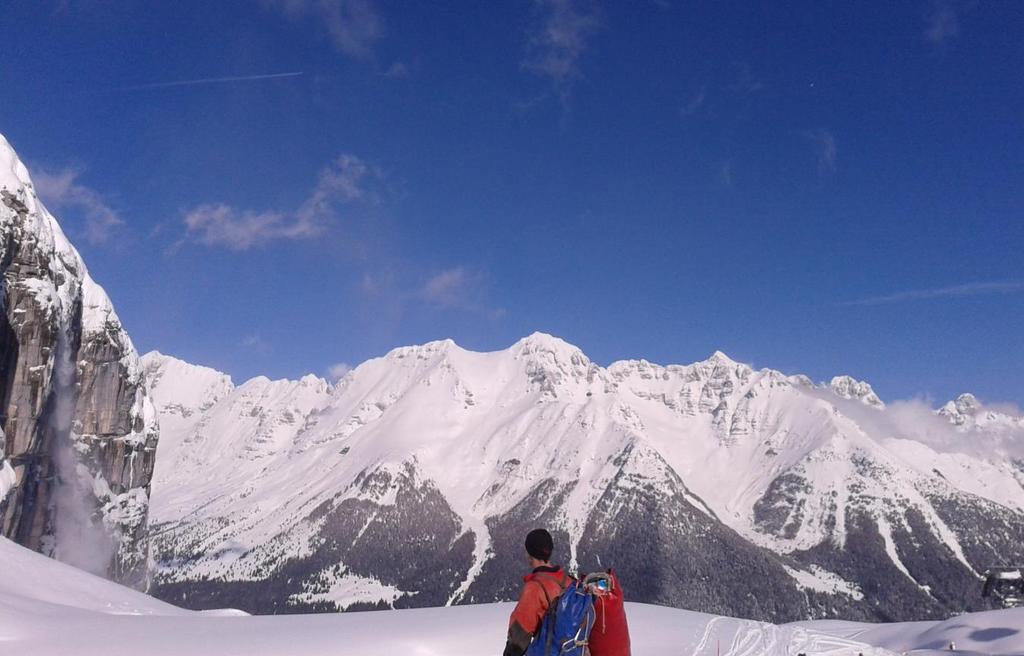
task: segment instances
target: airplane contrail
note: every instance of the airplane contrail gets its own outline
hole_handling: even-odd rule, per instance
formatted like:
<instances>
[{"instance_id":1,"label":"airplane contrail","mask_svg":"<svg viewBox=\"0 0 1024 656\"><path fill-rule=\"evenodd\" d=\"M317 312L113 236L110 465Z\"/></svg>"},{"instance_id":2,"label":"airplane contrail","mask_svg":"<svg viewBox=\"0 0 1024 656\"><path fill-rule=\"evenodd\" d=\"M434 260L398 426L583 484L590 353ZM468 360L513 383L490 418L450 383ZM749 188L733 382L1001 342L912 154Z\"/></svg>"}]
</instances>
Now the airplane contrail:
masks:
<instances>
[{"instance_id":1,"label":"airplane contrail","mask_svg":"<svg viewBox=\"0 0 1024 656\"><path fill-rule=\"evenodd\" d=\"M120 87L119 90L136 90L186 86L221 83L241 81L250 81L292 77L303 76L304 72L287 72L281 73L240 76L232 76L163 82Z\"/></svg>"},{"instance_id":2,"label":"airplane contrail","mask_svg":"<svg viewBox=\"0 0 1024 656\"><path fill-rule=\"evenodd\" d=\"M838 306L865 306L885 304L916 300L943 298L965 297L992 294L1007 294L1024 292L1024 281L997 281L989 282L970 283L930 289L924 289L907 291L839 303Z\"/></svg>"}]
</instances>

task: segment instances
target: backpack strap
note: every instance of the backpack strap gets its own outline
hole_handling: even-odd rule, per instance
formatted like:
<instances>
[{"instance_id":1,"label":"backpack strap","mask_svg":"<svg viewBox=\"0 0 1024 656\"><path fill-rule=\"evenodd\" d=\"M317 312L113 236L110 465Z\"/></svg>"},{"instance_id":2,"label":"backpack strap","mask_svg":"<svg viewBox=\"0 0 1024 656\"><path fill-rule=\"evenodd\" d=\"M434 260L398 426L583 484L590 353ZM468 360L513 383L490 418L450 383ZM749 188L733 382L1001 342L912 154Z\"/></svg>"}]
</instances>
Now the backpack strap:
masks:
<instances>
[{"instance_id":1,"label":"backpack strap","mask_svg":"<svg viewBox=\"0 0 1024 656\"><path fill-rule=\"evenodd\" d=\"M537 572L531 580L531 582L537 583L541 588L547 602L549 610L552 606L552 599L546 586L539 579L543 578L556 584L559 589L559 595L563 593L569 586L569 577L564 577L562 581L559 580L550 574L543 572Z\"/></svg>"},{"instance_id":2,"label":"backpack strap","mask_svg":"<svg viewBox=\"0 0 1024 656\"><path fill-rule=\"evenodd\" d=\"M565 576L560 580L551 574L546 572L536 572L533 580L538 582L542 578L550 581L556 584L559 588L560 592L564 592L570 585L571 577Z\"/></svg>"},{"instance_id":3,"label":"backpack strap","mask_svg":"<svg viewBox=\"0 0 1024 656\"><path fill-rule=\"evenodd\" d=\"M541 588L548 605L544 615L550 615L552 619L551 628L547 633L544 655L547 656L553 655L552 648L554 623L557 612L557 604L553 604L552 599L543 583L539 579L546 579L556 584L559 588L559 597L570 586L570 577L564 577L561 581L547 572L537 572L530 581L537 583Z\"/></svg>"}]
</instances>

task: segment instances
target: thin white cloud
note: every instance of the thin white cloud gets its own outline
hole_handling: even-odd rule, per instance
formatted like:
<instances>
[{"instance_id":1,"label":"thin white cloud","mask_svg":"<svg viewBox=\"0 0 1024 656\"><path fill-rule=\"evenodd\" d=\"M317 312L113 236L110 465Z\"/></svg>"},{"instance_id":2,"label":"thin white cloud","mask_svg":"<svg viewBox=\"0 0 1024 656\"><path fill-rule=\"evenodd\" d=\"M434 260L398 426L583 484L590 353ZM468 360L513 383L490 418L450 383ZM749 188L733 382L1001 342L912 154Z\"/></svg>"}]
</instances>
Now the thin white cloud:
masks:
<instances>
[{"instance_id":1,"label":"thin white cloud","mask_svg":"<svg viewBox=\"0 0 1024 656\"><path fill-rule=\"evenodd\" d=\"M764 85L761 81L755 78L749 65L745 63L737 63L735 66L738 75L735 81L728 86L729 89L740 94L752 94L763 89Z\"/></svg>"},{"instance_id":2,"label":"thin white cloud","mask_svg":"<svg viewBox=\"0 0 1024 656\"><path fill-rule=\"evenodd\" d=\"M319 233L321 229L332 217L337 204L368 200L369 192L365 185L370 177L379 176L379 172L373 170L357 156L344 154L337 158L333 164L320 172L318 182L313 191L296 212L293 228L297 230L296 237L313 236Z\"/></svg>"},{"instance_id":3,"label":"thin white cloud","mask_svg":"<svg viewBox=\"0 0 1024 656\"><path fill-rule=\"evenodd\" d=\"M984 295L1024 293L1024 281L996 281L990 282L969 283L929 289L905 291L887 295L864 298L838 304L844 306L866 306L888 304L920 300L958 298Z\"/></svg>"},{"instance_id":4,"label":"thin white cloud","mask_svg":"<svg viewBox=\"0 0 1024 656\"><path fill-rule=\"evenodd\" d=\"M114 231L125 223L98 192L77 181L82 171L75 168L66 168L52 173L44 169L36 169L32 177L38 195L50 207L61 210L81 211L85 221L85 237L90 243L101 244L106 242Z\"/></svg>"},{"instance_id":5,"label":"thin white cloud","mask_svg":"<svg viewBox=\"0 0 1024 656\"><path fill-rule=\"evenodd\" d=\"M316 185L309 195L294 211L261 211L241 210L222 203L201 204L185 212L183 219L186 229L186 239L208 246L218 246L237 251L244 251L277 240L299 240L319 236L337 217L340 206L359 201L366 202L372 200L373 193L367 187L372 179L379 178L380 174L354 155L343 154L321 171Z\"/></svg>"},{"instance_id":6,"label":"thin white cloud","mask_svg":"<svg viewBox=\"0 0 1024 656\"><path fill-rule=\"evenodd\" d=\"M692 116L699 112L705 105L707 97L706 87L702 87L691 99L680 108L680 113L684 118Z\"/></svg>"},{"instance_id":7,"label":"thin white cloud","mask_svg":"<svg viewBox=\"0 0 1024 656\"><path fill-rule=\"evenodd\" d=\"M522 62L523 67L551 81L563 104L567 104L572 82L581 75L579 62L587 47L589 38L601 29L601 23L597 11L591 6L584 7L575 0L534 0L542 18L528 38L526 58Z\"/></svg>"},{"instance_id":8,"label":"thin white cloud","mask_svg":"<svg viewBox=\"0 0 1024 656\"><path fill-rule=\"evenodd\" d=\"M941 45L958 34L959 28L956 10L951 2L947 0L937 0L932 6L931 10L926 18L926 26L924 32L924 36L926 40L936 45Z\"/></svg>"},{"instance_id":9,"label":"thin white cloud","mask_svg":"<svg viewBox=\"0 0 1024 656\"><path fill-rule=\"evenodd\" d=\"M199 85L216 84L245 81L251 81L297 77L305 74L302 72L286 72L281 73L218 77L151 83L119 87L120 90L140 90Z\"/></svg>"},{"instance_id":10,"label":"thin white cloud","mask_svg":"<svg viewBox=\"0 0 1024 656\"><path fill-rule=\"evenodd\" d=\"M395 287L395 276L393 272L389 271L378 273L364 272L358 286L360 293L367 298L378 299L392 293Z\"/></svg>"},{"instance_id":11,"label":"thin white cloud","mask_svg":"<svg viewBox=\"0 0 1024 656\"><path fill-rule=\"evenodd\" d=\"M727 160L722 162L719 168L719 178L722 184L727 187L734 187L734 181L733 164L731 160Z\"/></svg>"},{"instance_id":12,"label":"thin white cloud","mask_svg":"<svg viewBox=\"0 0 1024 656\"><path fill-rule=\"evenodd\" d=\"M196 241L207 246L224 246L232 250L243 251L276 238L297 238L311 235L302 235L297 222L289 220L283 213L267 212L258 213L238 210L225 204L204 204L189 210L183 219L187 229L187 234Z\"/></svg>"},{"instance_id":13,"label":"thin white cloud","mask_svg":"<svg viewBox=\"0 0 1024 656\"><path fill-rule=\"evenodd\" d=\"M891 401L883 411L858 401L840 398L825 390L810 390L811 393L826 399L832 404L840 407L844 415L850 417L872 434L881 434L900 439L911 439L931 446L943 452L963 453L988 458L997 455L1018 458L1024 456L1024 431L1010 427L997 432L972 429L967 432L957 428L937 412L931 399L925 398ZM1005 412L1019 417L1019 409L1010 404L980 403L978 411L979 415L985 415L988 411Z\"/></svg>"},{"instance_id":14,"label":"thin white cloud","mask_svg":"<svg viewBox=\"0 0 1024 656\"><path fill-rule=\"evenodd\" d=\"M457 266L437 273L429 278L415 296L422 302L439 309L465 311L485 316L492 320L497 320L505 316L506 312L504 308L489 307L483 299L485 295L485 276L481 272L471 270L464 266Z\"/></svg>"},{"instance_id":15,"label":"thin white cloud","mask_svg":"<svg viewBox=\"0 0 1024 656\"><path fill-rule=\"evenodd\" d=\"M834 136L829 130L822 129L803 132L804 136L811 141L815 148L817 156L817 166L818 174L823 176L836 172L838 152L836 140Z\"/></svg>"},{"instance_id":16,"label":"thin white cloud","mask_svg":"<svg viewBox=\"0 0 1024 656\"><path fill-rule=\"evenodd\" d=\"M243 348L262 354L269 353L271 349L270 345L262 338L258 332L256 332L244 337L240 344Z\"/></svg>"},{"instance_id":17,"label":"thin white cloud","mask_svg":"<svg viewBox=\"0 0 1024 656\"><path fill-rule=\"evenodd\" d=\"M471 280L469 275L464 267L456 267L441 272L431 277L425 284L420 293L421 298L429 303L442 308L458 307L467 303L470 290Z\"/></svg>"},{"instance_id":18,"label":"thin white cloud","mask_svg":"<svg viewBox=\"0 0 1024 656\"><path fill-rule=\"evenodd\" d=\"M399 61L397 61L392 63L390 67L383 73L383 77L394 79L407 79L410 75L410 71L407 65Z\"/></svg>"},{"instance_id":19,"label":"thin white cloud","mask_svg":"<svg viewBox=\"0 0 1024 656\"><path fill-rule=\"evenodd\" d=\"M336 382L341 379L350 372L353 368L350 364L343 362L339 362L330 366L327 371L329 379L333 382Z\"/></svg>"},{"instance_id":20,"label":"thin white cloud","mask_svg":"<svg viewBox=\"0 0 1024 656\"><path fill-rule=\"evenodd\" d=\"M512 107L515 112L521 114L525 114L533 111L549 98L549 94L546 92L525 100L519 100L514 102Z\"/></svg>"},{"instance_id":21,"label":"thin white cloud","mask_svg":"<svg viewBox=\"0 0 1024 656\"><path fill-rule=\"evenodd\" d=\"M278 9L291 19L298 19L310 16L322 23L335 47L347 55L357 59L372 59L374 46L384 33L384 22L371 0L262 0L265 6Z\"/></svg>"}]
</instances>

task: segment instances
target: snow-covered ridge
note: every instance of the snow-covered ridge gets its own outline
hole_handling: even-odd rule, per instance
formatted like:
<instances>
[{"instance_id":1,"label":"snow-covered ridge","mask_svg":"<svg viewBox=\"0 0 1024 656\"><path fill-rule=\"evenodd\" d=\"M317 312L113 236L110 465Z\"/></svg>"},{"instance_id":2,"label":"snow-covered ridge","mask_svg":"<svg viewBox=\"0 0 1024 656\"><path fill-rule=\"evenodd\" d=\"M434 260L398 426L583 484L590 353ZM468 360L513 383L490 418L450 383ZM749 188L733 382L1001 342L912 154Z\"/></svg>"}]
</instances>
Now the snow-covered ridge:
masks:
<instances>
[{"instance_id":1,"label":"snow-covered ridge","mask_svg":"<svg viewBox=\"0 0 1024 656\"><path fill-rule=\"evenodd\" d=\"M27 169L17 156L13 148L2 134L0 134L0 188L5 188L12 190L31 183Z\"/></svg>"},{"instance_id":2,"label":"snow-covered ridge","mask_svg":"<svg viewBox=\"0 0 1024 656\"><path fill-rule=\"evenodd\" d=\"M498 352L474 353L447 339L398 349L358 365L333 387L315 377L286 382L257 378L233 388L225 375L153 353L144 357L154 398L164 401L165 438L154 479L154 517L162 550L177 554L157 571L165 584L184 585L195 577L247 582L291 559L323 559L324 544L338 544L339 571L319 571L286 597L345 605L376 591L380 603L440 603L494 598L491 568L498 567L508 535L495 527L539 503L535 517L564 531L569 565L594 556L595 525L623 520L649 489L673 489L679 502L699 514L672 529L711 536L723 522L752 546L792 558L774 569L780 586L840 600L841 607L857 608L870 594L860 578L878 568L869 559L883 558L925 607L936 603L928 577L906 549L941 550L967 576L975 578L994 554L973 543L962 506L998 521L1024 524L1024 469L1009 455L1024 433L1001 434L1001 449L982 453L975 447L989 439L986 426L955 426L934 409L909 408L899 402L886 406L866 383L842 375L826 383L740 363L719 352L694 364L664 366L637 359L598 366L577 347L550 335L535 333ZM458 571L445 598L424 602L415 577L398 580L360 560L359 547L367 530L396 545L408 514L431 513L437 548ZM873 554L847 554L848 535L867 526L885 548ZM363 517L352 528L338 528L333 513ZM216 391L187 398L174 390L188 386ZM928 530L935 538L914 547L906 540ZM670 540L655 533L642 539Z\"/></svg>"},{"instance_id":3,"label":"snow-covered ridge","mask_svg":"<svg viewBox=\"0 0 1024 656\"><path fill-rule=\"evenodd\" d=\"M1014 431L1024 429L1024 413L1019 408L1006 404L991 406L982 403L973 394L965 393L948 402L939 409L939 414L961 429L967 431L976 428L998 431Z\"/></svg>"},{"instance_id":4,"label":"snow-covered ridge","mask_svg":"<svg viewBox=\"0 0 1024 656\"><path fill-rule=\"evenodd\" d=\"M83 324L91 331L102 330L108 323L119 325L119 320L105 291L92 280L80 255L68 239L55 218L45 207L36 193L27 169L4 136L0 133L0 193L6 192L7 203L13 206L23 208L31 218L28 227L29 237L37 241L37 246L43 253L53 253L52 262L57 268L56 275L58 279L82 278ZM75 288L71 285L48 286L41 278L25 282L36 286L37 295L52 312L69 313L73 307ZM3 217L6 222L14 221L16 213L5 213Z\"/></svg>"},{"instance_id":5,"label":"snow-covered ridge","mask_svg":"<svg viewBox=\"0 0 1024 656\"><path fill-rule=\"evenodd\" d=\"M515 358L548 365L557 379L552 383L557 385L559 376L574 369L572 379L600 377L604 380L621 381L635 375L644 379L660 378L667 380L674 378L693 380L716 375L732 378L746 378L756 372L779 383L830 391L842 399L855 400L879 409L885 409L885 404L877 395L870 384L847 375L837 375L827 382L815 383L803 374L788 375L773 369L754 370L750 365L734 360L722 351L715 351L707 359L689 364L662 365L644 360L620 360L603 367L591 361L582 350L560 338L543 332L535 332L502 351L478 352L465 349L449 338L416 345L396 347L380 358L368 360L366 364L384 360L397 362L408 361L404 366L418 367L420 363L452 356L469 360L476 358L481 362L499 355L510 355ZM234 385L229 375L204 366L192 364L153 350L142 358L156 367L159 362L162 376L168 370L172 378L188 378L193 384L180 386L178 390L162 389L161 393L178 395L184 392L191 397L211 400L206 388L210 377L218 379L217 386L230 390ZM961 424L969 417L978 414L982 404L972 394L964 394L935 410L939 415L950 418L951 422ZM989 411L986 415L989 419L1007 417L1012 421L1024 421L1024 414L1015 416ZM324 381L320 376L308 373L301 381ZM221 391L213 391L214 399L224 395ZM174 401L190 406L187 398ZM349 379L358 367L354 367L345 377Z\"/></svg>"},{"instance_id":6,"label":"snow-covered ridge","mask_svg":"<svg viewBox=\"0 0 1024 656\"><path fill-rule=\"evenodd\" d=\"M721 351L716 351L704 360L685 365L679 364L662 365L641 359L615 361L604 367L593 362L577 347L557 337L541 332L537 332L518 341L507 349L490 352L476 352L465 349L449 338L417 345L396 347L380 358L368 360L363 366L372 366L381 360L394 362L405 368L424 370L425 363L455 359L485 367L503 356L530 362L532 372L548 386L568 387L568 381L593 383L596 379L613 386L632 378L693 381L717 377L724 381L748 380L754 375L773 384L807 388L831 393L842 399L857 401L882 411L887 407L868 383L846 375L837 375L827 382L815 383L807 376L800 374L788 375L773 369L754 370L751 366L734 360ZM142 358L152 370L151 377L167 375L174 380L187 380L188 384L173 388L154 384L153 389L167 397L160 401L162 406L177 405L194 410L211 405L235 388L230 375L153 351ZM935 409L935 413L957 426L995 424L1024 428L1024 413L1007 411L1003 404L989 410L973 394L966 393ZM313 373L299 379L304 383L332 387L328 382ZM360 367L355 367L339 383L339 394ZM265 377L259 376L255 381L270 382ZM275 382L285 384L295 382L283 379Z\"/></svg>"},{"instance_id":7,"label":"snow-covered ridge","mask_svg":"<svg viewBox=\"0 0 1024 656\"><path fill-rule=\"evenodd\" d=\"M139 370L138 354L123 327L106 291L92 279L82 258L65 234L55 217L48 211L38 196L27 169L5 137L0 133L0 194L4 194L9 209L22 208L28 216L24 238L33 240L35 248L47 255L57 285L40 278L26 279L21 284L30 287L42 306L61 317L66 323L78 300L82 307L82 329L86 333L118 332L125 346L126 355L123 363L136 377ZM9 230L18 212L3 212L4 230ZM77 279L81 280L80 288L72 284L65 284Z\"/></svg>"},{"instance_id":8,"label":"snow-covered ridge","mask_svg":"<svg viewBox=\"0 0 1024 656\"><path fill-rule=\"evenodd\" d=\"M173 408L189 413L206 409L234 390L235 386L230 377L211 368L190 364L184 361L161 353L157 351L153 351L141 357L141 363L147 374L150 387L161 395L153 398L163 411ZM166 375L168 384L162 383Z\"/></svg>"}]
</instances>

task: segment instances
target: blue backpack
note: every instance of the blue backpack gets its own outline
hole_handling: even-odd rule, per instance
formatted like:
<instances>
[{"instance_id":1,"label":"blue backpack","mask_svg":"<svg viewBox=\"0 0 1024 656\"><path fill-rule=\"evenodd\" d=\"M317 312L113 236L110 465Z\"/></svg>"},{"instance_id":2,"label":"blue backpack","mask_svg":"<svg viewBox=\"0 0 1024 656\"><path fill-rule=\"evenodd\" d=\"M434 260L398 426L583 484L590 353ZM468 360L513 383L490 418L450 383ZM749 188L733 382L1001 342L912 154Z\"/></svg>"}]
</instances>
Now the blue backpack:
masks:
<instances>
[{"instance_id":1,"label":"blue backpack","mask_svg":"<svg viewBox=\"0 0 1024 656\"><path fill-rule=\"evenodd\" d=\"M554 599L548 598L548 609L527 651L525 656L586 656L590 653L587 647L590 633L594 625L596 616L593 597L582 582L574 581L564 588L561 594Z\"/></svg>"}]
</instances>

